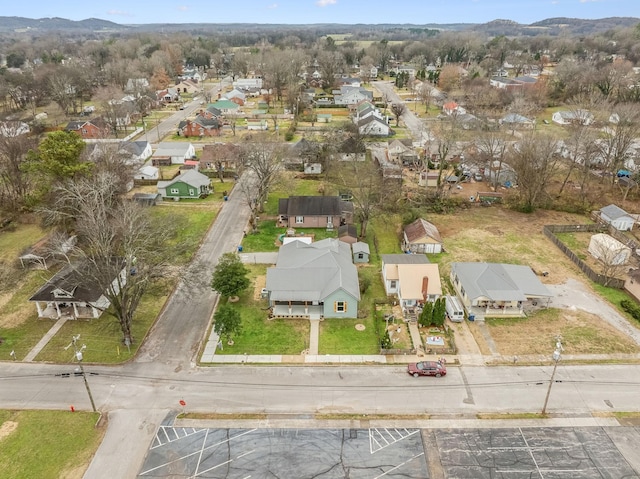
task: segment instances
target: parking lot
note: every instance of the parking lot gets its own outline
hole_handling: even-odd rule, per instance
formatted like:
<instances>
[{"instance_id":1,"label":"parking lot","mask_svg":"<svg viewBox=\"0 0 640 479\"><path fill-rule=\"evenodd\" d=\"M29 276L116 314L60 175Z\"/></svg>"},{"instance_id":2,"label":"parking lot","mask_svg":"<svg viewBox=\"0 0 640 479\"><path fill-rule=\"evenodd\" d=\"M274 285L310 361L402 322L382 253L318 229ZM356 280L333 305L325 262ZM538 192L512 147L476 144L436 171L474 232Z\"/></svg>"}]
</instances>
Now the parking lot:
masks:
<instances>
[{"instance_id":1,"label":"parking lot","mask_svg":"<svg viewBox=\"0 0 640 479\"><path fill-rule=\"evenodd\" d=\"M465 429L436 429L428 431L432 440L426 440L426 447L420 429L393 428L345 429L215 429L160 426L138 478L167 478L176 477L243 479L255 478L336 479L412 478L429 479L429 467L437 469L439 477L463 479L518 479L523 478L558 479L640 479L604 427ZM635 437L638 433L637 428L614 428L618 430L626 429Z\"/></svg>"},{"instance_id":2,"label":"parking lot","mask_svg":"<svg viewBox=\"0 0 640 479\"><path fill-rule=\"evenodd\" d=\"M424 478L429 478L419 429L397 429L393 428L317 430L307 429L204 429L161 426L138 477L186 477L235 479L264 478L300 479L305 478L325 479Z\"/></svg>"}]
</instances>

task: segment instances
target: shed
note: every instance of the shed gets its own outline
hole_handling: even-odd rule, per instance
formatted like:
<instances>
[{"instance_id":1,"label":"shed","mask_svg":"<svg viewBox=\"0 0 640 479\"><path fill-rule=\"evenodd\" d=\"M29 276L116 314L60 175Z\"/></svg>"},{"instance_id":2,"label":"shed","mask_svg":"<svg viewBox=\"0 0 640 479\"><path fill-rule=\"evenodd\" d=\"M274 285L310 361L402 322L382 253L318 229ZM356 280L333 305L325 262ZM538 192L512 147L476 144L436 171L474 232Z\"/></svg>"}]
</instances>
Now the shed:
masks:
<instances>
[{"instance_id":1,"label":"shed","mask_svg":"<svg viewBox=\"0 0 640 479\"><path fill-rule=\"evenodd\" d=\"M404 250L414 253L441 253L443 249L443 244L442 239L436 226L426 220L419 218L404 228L403 237L403 242L402 246Z\"/></svg>"},{"instance_id":2,"label":"shed","mask_svg":"<svg viewBox=\"0 0 640 479\"><path fill-rule=\"evenodd\" d=\"M364 242L359 241L353 244L352 243L353 263L368 263L370 255L370 249L368 244Z\"/></svg>"},{"instance_id":3,"label":"shed","mask_svg":"<svg viewBox=\"0 0 640 479\"><path fill-rule=\"evenodd\" d=\"M357 227L351 223L347 225L341 225L338 229L338 239L343 242L347 243L352 244L356 243L358 241L357 236Z\"/></svg>"},{"instance_id":4,"label":"shed","mask_svg":"<svg viewBox=\"0 0 640 479\"><path fill-rule=\"evenodd\" d=\"M603 263L610 266L623 265L627 263L631 255L631 249L611 236L603 233L592 235L589 245L588 250L591 255Z\"/></svg>"},{"instance_id":5,"label":"shed","mask_svg":"<svg viewBox=\"0 0 640 479\"><path fill-rule=\"evenodd\" d=\"M635 222L634 218L621 208L613 204L611 204L600 209L600 216L605 223L609 224L616 229L620 231L627 231L631 230Z\"/></svg>"}]
</instances>

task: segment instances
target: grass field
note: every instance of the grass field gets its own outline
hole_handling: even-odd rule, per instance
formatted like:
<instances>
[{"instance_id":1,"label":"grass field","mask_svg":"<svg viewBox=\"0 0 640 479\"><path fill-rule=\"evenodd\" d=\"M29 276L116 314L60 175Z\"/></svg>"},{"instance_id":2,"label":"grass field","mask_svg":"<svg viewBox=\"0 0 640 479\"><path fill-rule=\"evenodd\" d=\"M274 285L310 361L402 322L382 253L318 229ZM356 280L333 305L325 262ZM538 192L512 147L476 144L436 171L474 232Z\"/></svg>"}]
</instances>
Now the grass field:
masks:
<instances>
[{"instance_id":1,"label":"grass field","mask_svg":"<svg viewBox=\"0 0 640 479\"><path fill-rule=\"evenodd\" d=\"M105 427L96 428L95 425L99 416L97 413L50 411L14 411L0 410L0 468L2 479L52 478L81 479L104 435Z\"/></svg>"},{"instance_id":2,"label":"grass field","mask_svg":"<svg viewBox=\"0 0 640 479\"><path fill-rule=\"evenodd\" d=\"M639 353L640 349L631 339L596 316L583 311L547 309L536 312L525 319L487 319L486 324L500 354L508 356L513 355L537 354L548 355L553 349L555 342L555 338L558 334L562 335L565 354L596 354Z\"/></svg>"}]
</instances>

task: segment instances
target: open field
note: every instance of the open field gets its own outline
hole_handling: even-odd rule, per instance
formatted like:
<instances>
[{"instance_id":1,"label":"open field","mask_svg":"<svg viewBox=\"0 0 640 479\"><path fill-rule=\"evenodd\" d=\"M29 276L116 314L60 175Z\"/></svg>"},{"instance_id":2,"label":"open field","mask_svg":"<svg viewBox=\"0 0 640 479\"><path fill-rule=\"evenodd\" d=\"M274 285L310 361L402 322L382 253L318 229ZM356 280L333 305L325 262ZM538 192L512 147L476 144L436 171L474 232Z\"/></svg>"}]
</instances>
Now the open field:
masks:
<instances>
[{"instance_id":1,"label":"open field","mask_svg":"<svg viewBox=\"0 0 640 479\"><path fill-rule=\"evenodd\" d=\"M4 479L34 478L54 478L77 479L82 478L106 431L106 426L95 427L99 413L54 411L14 411L0 410L0 470Z\"/></svg>"}]
</instances>

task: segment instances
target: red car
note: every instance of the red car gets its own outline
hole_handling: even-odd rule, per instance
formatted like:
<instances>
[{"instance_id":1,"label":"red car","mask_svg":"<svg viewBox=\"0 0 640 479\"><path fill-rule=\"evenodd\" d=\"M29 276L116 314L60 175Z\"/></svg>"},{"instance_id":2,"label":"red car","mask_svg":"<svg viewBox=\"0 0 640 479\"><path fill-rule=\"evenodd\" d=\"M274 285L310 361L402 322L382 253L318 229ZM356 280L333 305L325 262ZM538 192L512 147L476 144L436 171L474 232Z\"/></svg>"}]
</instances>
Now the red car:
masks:
<instances>
[{"instance_id":1,"label":"red car","mask_svg":"<svg viewBox=\"0 0 640 479\"><path fill-rule=\"evenodd\" d=\"M415 377L424 376L433 376L438 377L445 376L447 372L446 367L444 363L439 361L421 361L423 362L410 363L407 368L407 373Z\"/></svg>"}]
</instances>

